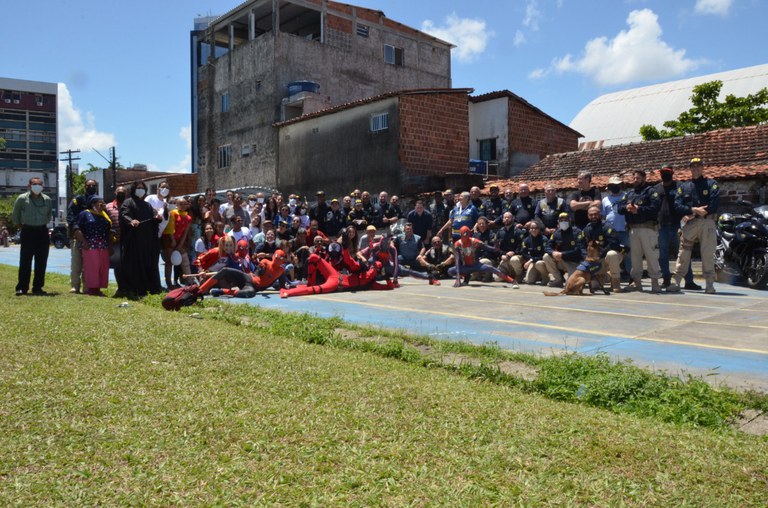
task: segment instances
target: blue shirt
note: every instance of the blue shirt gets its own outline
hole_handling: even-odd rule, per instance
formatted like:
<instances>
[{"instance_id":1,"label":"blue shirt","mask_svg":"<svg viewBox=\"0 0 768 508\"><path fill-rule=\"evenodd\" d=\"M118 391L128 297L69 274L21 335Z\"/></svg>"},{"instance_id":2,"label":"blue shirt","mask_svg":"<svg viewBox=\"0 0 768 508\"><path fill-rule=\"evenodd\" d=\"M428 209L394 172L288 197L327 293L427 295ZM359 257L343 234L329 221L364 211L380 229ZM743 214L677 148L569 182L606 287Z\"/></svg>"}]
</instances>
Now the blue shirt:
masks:
<instances>
[{"instance_id":1,"label":"blue shirt","mask_svg":"<svg viewBox=\"0 0 768 508\"><path fill-rule=\"evenodd\" d=\"M618 213L618 204L623 200L627 193L623 192L620 194L615 196L610 194L602 198L601 214L603 217L607 226L611 228L615 231L621 232L626 231L626 217Z\"/></svg>"}]
</instances>

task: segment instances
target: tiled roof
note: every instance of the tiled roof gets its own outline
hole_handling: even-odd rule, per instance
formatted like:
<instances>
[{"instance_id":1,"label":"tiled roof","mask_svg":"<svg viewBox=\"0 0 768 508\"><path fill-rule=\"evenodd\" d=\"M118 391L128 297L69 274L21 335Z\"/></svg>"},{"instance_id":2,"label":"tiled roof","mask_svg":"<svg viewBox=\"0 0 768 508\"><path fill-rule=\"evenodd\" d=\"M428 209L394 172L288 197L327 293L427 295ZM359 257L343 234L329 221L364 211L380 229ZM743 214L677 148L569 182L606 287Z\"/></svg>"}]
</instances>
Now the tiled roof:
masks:
<instances>
[{"instance_id":1,"label":"tiled roof","mask_svg":"<svg viewBox=\"0 0 768 508\"><path fill-rule=\"evenodd\" d=\"M532 109L543 116L547 117L560 124L580 137L583 137L583 135L569 126L552 117L537 107L530 103L525 99L508 90L503 90L499 91L495 91L468 98L470 102L477 103L500 98L506 97L512 100L514 100Z\"/></svg>"},{"instance_id":2,"label":"tiled roof","mask_svg":"<svg viewBox=\"0 0 768 508\"><path fill-rule=\"evenodd\" d=\"M470 88L430 88L428 89L416 89L392 91L381 94L360 99L301 116L288 120L274 123L272 127L280 127L313 118L333 113L361 105L371 103L393 97L407 95L454 93L461 93L468 94L474 91Z\"/></svg>"},{"instance_id":3,"label":"tiled roof","mask_svg":"<svg viewBox=\"0 0 768 508\"><path fill-rule=\"evenodd\" d=\"M704 175L721 180L736 180L764 175L768 179L768 123L764 125L725 129L689 136L588 150L550 155L511 179L494 182L502 188L510 187L516 191L518 183L527 182L534 192L542 191L546 183L552 183L560 189L577 189L576 177L580 170L590 170L593 176L593 185L604 186L611 175L618 173L628 182L633 169L644 169L649 172L647 181L654 182L660 180L658 169L664 164L670 164L678 170L686 168L691 158L700 156L705 163ZM683 174L683 180L689 176L687 169Z\"/></svg>"}]
</instances>

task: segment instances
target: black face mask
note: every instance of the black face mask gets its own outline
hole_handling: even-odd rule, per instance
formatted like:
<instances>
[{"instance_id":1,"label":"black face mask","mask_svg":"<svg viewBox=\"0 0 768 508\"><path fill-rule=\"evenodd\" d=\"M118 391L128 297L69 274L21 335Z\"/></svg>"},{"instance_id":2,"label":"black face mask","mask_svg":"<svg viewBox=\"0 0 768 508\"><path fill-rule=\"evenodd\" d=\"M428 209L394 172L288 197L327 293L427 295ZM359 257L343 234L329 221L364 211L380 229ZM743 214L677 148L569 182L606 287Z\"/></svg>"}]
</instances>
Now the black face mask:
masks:
<instances>
[{"instance_id":1,"label":"black face mask","mask_svg":"<svg viewBox=\"0 0 768 508\"><path fill-rule=\"evenodd\" d=\"M120 202L124 201L126 197L126 194L123 192L119 192L121 193L117 193L116 196L115 195L117 201Z\"/></svg>"},{"instance_id":2,"label":"black face mask","mask_svg":"<svg viewBox=\"0 0 768 508\"><path fill-rule=\"evenodd\" d=\"M614 193L614 194L620 192L621 188L620 185L616 184L609 184L608 187L609 192Z\"/></svg>"},{"instance_id":3,"label":"black face mask","mask_svg":"<svg viewBox=\"0 0 768 508\"><path fill-rule=\"evenodd\" d=\"M665 171L661 173L661 178L663 182L668 183L673 181L673 177L674 177L673 173Z\"/></svg>"},{"instance_id":4,"label":"black face mask","mask_svg":"<svg viewBox=\"0 0 768 508\"><path fill-rule=\"evenodd\" d=\"M86 195L91 196L91 195L95 195L97 191L97 188L94 186L87 186L85 190L86 191Z\"/></svg>"}]
</instances>

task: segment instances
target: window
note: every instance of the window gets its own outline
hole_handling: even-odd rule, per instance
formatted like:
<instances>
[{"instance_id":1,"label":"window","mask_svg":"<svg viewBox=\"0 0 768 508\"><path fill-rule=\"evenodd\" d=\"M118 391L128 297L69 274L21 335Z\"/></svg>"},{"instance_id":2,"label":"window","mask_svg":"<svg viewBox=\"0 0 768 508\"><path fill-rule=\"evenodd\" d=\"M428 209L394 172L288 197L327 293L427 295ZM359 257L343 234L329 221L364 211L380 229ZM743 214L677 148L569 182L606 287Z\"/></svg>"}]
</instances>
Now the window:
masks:
<instances>
[{"instance_id":1,"label":"window","mask_svg":"<svg viewBox=\"0 0 768 508\"><path fill-rule=\"evenodd\" d=\"M224 113L229 111L230 103L229 91L225 92L221 95L221 112Z\"/></svg>"},{"instance_id":2,"label":"window","mask_svg":"<svg viewBox=\"0 0 768 508\"><path fill-rule=\"evenodd\" d=\"M369 26L362 24L357 23L356 30L357 35L361 36L362 37L369 37Z\"/></svg>"},{"instance_id":3,"label":"window","mask_svg":"<svg viewBox=\"0 0 768 508\"><path fill-rule=\"evenodd\" d=\"M246 144L247 145L243 145L241 151L241 156L244 157L248 157L250 154L250 145Z\"/></svg>"},{"instance_id":4,"label":"window","mask_svg":"<svg viewBox=\"0 0 768 508\"><path fill-rule=\"evenodd\" d=\"M496 138L490 138L488 139L484 139L479 141L479 156L480 160L485 161L489 161L496 160L497 157L496 152Z\"/></svg>"},{"instance_id":5,"label":"window","mask_svg":"<svg viewBox=\"0 0 768 508\"><path fill-rule=\"evenodd\" d=\"M380 113L371 116L370 123L370 132L378 132L383 131L388 129L388 113Z\"/></svg>"},{"instance_id":6,"label":"window","mask_svg":"<svg viewBox=\"0 0 768 508\"><path fill-rule=\"evenodd\" d=\"M43 106L45 103L44 97L40 95L36 95L35 98L35 102L37 107Z\"/></svg>"},{"instance_id":7,"label":"window","mask_svg":"<svg viewBox=\"0 0 768 508\"><path fill-rule=\"evenodd\" d=\"M218 147L218 168L225 168L230 166L231 162L231 145L223 145Z\"/></svg>"},{"instance_id":8,"label":"window","mask_svg":"<svg viewBox=\"0 0 768 508\"><path fill-rule=\"evenodd\" d=\"M403 49L391 45L385 44L384 47L384 59L386 63L398 66L404 66L404 60Z\"/></svg>"}]
</instances>

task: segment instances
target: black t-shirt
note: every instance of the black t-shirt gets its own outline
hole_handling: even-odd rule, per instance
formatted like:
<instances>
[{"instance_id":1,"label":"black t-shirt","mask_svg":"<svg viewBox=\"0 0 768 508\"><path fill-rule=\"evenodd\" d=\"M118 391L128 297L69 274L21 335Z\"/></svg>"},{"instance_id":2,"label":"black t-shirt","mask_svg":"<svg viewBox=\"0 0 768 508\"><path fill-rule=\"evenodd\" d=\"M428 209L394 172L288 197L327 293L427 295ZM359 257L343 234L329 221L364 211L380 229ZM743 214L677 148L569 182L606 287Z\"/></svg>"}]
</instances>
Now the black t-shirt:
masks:
<instances>
[{"instance_id":1,"label":"black t-shirt","mask_svg":"<svg viewBox=\"0 0 768 508\"><path fill-rule=\"evenodd\" d=\"M579 229L583 229L588 223L588 209L578 210L571 210L570 205L571 201L584 202L597 200L600 195L596 187L592 187L589 191L576 190L567 197L566 204L571 214L573 222Z\"/></svg>"}]
</instances>

